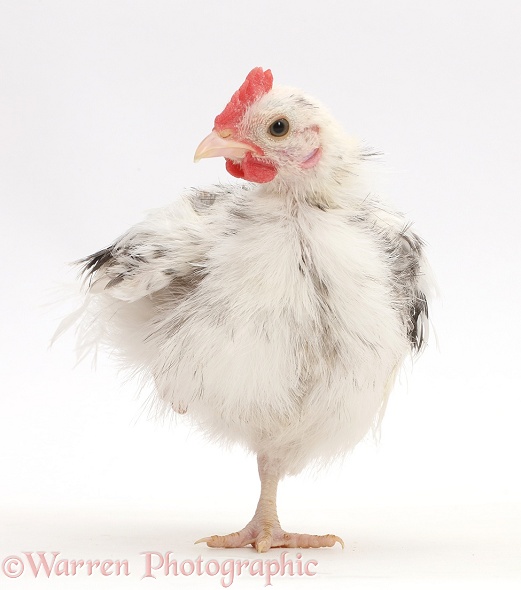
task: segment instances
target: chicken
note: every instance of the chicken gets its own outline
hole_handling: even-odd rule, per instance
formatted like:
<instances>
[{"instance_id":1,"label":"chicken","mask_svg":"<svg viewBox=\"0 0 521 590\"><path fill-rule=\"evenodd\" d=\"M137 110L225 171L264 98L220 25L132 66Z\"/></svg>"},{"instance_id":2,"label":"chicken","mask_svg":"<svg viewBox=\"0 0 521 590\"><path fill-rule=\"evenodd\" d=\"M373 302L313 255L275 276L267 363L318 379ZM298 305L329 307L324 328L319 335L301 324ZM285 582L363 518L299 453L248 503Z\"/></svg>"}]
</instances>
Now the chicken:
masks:
<instances>
[{"instance_id":1,"label":"chicken","mask_svg":"<svg viewBox=\"0 0 521 590\"><path fill-rule=\"evenodd\" d=\"M396 374L406 357L423 349L428 333L427 297L432 287L422 241L403 217L371 192L370 152L347 136L321 103L294 88L274 87L271 71L255 67L215 121L214 129L198 147L194 159L224 156L228 173L246 182L186 191L173 205L156 210L108 247L82 260L86 301L78 315L80 349L107 345L124 366L152 381L160 410L185 414L215 441L240 444L256 454L261 486L260 498L253 519L236 533L199 539L210 547L253 547L262 553L273 547L325 547L344 542L337 536L287 533L280 526L276 505L277 485L284 476L298 474L307 464L324 465L353 448L371 429L379 427Z\"/></svg>"}]
</instances>

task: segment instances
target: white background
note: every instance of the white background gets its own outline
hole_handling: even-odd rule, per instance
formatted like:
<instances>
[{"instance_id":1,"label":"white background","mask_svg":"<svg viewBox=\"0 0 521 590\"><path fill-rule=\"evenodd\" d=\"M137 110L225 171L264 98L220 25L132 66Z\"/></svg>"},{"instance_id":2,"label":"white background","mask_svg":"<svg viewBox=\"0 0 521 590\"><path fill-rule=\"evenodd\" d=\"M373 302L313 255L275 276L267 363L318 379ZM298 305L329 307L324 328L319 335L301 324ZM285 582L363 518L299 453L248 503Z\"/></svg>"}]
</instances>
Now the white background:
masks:
<instances>
[{"instance_id":1,"label":"white background","mask_svg":"<svg viewBox=\"0 0 521 590\"><path fill-rule=\"evenodd\" d=\"M107 245L148 209L168 203L185 187L228 180L222 160L191 164L196 145L211 129L213 120L253 66L271 67L277 82L301 87L325 102L348 131L386 153L388 194L415 222L415 229L426 239L443 298L431 310L438 338L412 370L405 371L391 399L380 445L364 442L345 463L317 476L305 474L282 483L278 500L282 524L289 530L339 534L347 547L303 552L319 562L316 577L274 579L276 587L315 588L515 588L521 578L520 377L520 266L521 10L518 2L310 1L4 1L0 2L0 114L1 282L0 505L0 558L23 551L59 551L68 559L128 559L134 567L130 577L78 576L33 580L29 572L11 581L0 573L1 587L126 588L221 587L217 577L144 579L140 551L173 551L178 559L256 558L252 549L219 551L191 545L197 537L236 530L247 522L256 504L258 489L255 460L239 449L231 451L208 445L184 423L161 424L149 419L133 382L123 384L107 356L100 359L96 373L87 361L74 368L73 335L67 335L49 352L48 343L57 323L75 303L46 304L60 298L59 287L75 278L66 264ZM242 576L232 587L263 588L264 580Z\"/></svg>"}]
</instances>

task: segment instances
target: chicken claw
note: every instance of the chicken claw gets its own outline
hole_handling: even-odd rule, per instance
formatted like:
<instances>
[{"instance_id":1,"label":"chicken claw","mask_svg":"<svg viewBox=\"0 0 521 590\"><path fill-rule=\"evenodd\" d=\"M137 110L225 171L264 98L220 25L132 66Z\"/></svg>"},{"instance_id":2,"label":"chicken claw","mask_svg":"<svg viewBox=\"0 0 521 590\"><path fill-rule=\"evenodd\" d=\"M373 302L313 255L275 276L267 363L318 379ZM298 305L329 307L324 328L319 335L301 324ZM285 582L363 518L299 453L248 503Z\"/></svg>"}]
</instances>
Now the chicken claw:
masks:
<instances>
[{"instance_id":1,"label":"chicken claw","mask_svg":"<svg viewBox=\"0 0 521 590\"><path fill-rule=\"evenodd\" d=\"M311 548L332 547L338 542L344 550L344 542L340 537L331 534L321 535L317 535L294 533L287 533L278 526L270 527L270 523L265 523L264 526L260 526L252 522L240 531L223 536L215 535L199 539L195 544L205 542L208 547L221 548L236 548L245 547L250 544L260 553L266 552L272 548Z\"/></svg>"}]
</instances>

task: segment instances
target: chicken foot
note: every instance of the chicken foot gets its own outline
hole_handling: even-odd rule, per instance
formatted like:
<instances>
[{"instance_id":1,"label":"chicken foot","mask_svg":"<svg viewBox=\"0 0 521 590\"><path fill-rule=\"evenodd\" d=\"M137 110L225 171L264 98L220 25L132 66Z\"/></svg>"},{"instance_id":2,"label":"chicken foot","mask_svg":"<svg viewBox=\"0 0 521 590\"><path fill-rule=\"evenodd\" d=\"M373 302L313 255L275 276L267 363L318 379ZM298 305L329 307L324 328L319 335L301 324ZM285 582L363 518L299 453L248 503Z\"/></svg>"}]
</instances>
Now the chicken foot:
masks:
<instances>
[{"instance_id":1,"label":"chicken foot","mask_svg":"<svg viewBox=\"0 0 521 590\"><path fill-rule=\"evenodd\" d=\"M278 517L276 503L276 498L278 483L280 476L278 465L263 456L258 456L258 463L259 475L261 483L261 492L256 511L250 522L241 530L224 536L216 535L199 539L196 543L206 542L207 546L218 548L237 548L251 545L261 554L271 548L308 548L331 547L337 542L344 546L344 542L340 537L331 534L323 535L316 535L285 532L281 527Z\"/></svg>"}]
</instances>

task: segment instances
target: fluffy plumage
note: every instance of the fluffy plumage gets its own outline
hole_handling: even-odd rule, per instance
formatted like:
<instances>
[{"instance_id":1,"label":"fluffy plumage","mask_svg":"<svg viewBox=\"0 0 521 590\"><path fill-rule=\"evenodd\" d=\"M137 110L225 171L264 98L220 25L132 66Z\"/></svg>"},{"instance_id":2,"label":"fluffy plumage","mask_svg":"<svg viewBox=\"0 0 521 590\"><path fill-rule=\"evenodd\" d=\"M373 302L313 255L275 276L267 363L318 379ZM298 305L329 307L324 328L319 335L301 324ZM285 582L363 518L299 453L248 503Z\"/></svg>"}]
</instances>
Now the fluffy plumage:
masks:
<instances>
[{"instance_id":1,"label":"fluffy plumage","mask_svg":"<svg viewBox=\"0 0 521 590\"><path fill-rule=\"evenodd\" d=\"M105 344L120 356L124 365L152 379L162 408L185 414L215 439L240 443L258 455L262 490L256 515L244 529L233 535L203 539L211 546L239 546L251 543L261 552L272 546L329 546L340 539L284 533L270 507L274 503L277 481L285 475L299 473L309 462L325 463L354 447L381 418L396 375L406 356L423 348L427 334L427 296L431 287L422 243L403 216L372 194L367 155L358 143L347 136L322 105L298 90L271 86L271 74L256 67L216 121L214 131L199 147L197 157L225 156L230 173L253 182L186 191L174 204L155 211L108 247L81 261L86 281L86 302L81 312L80 341L83 348ZM275 137L282 127L288 122L288 133Z\"/></svg>"}]
</instances>

